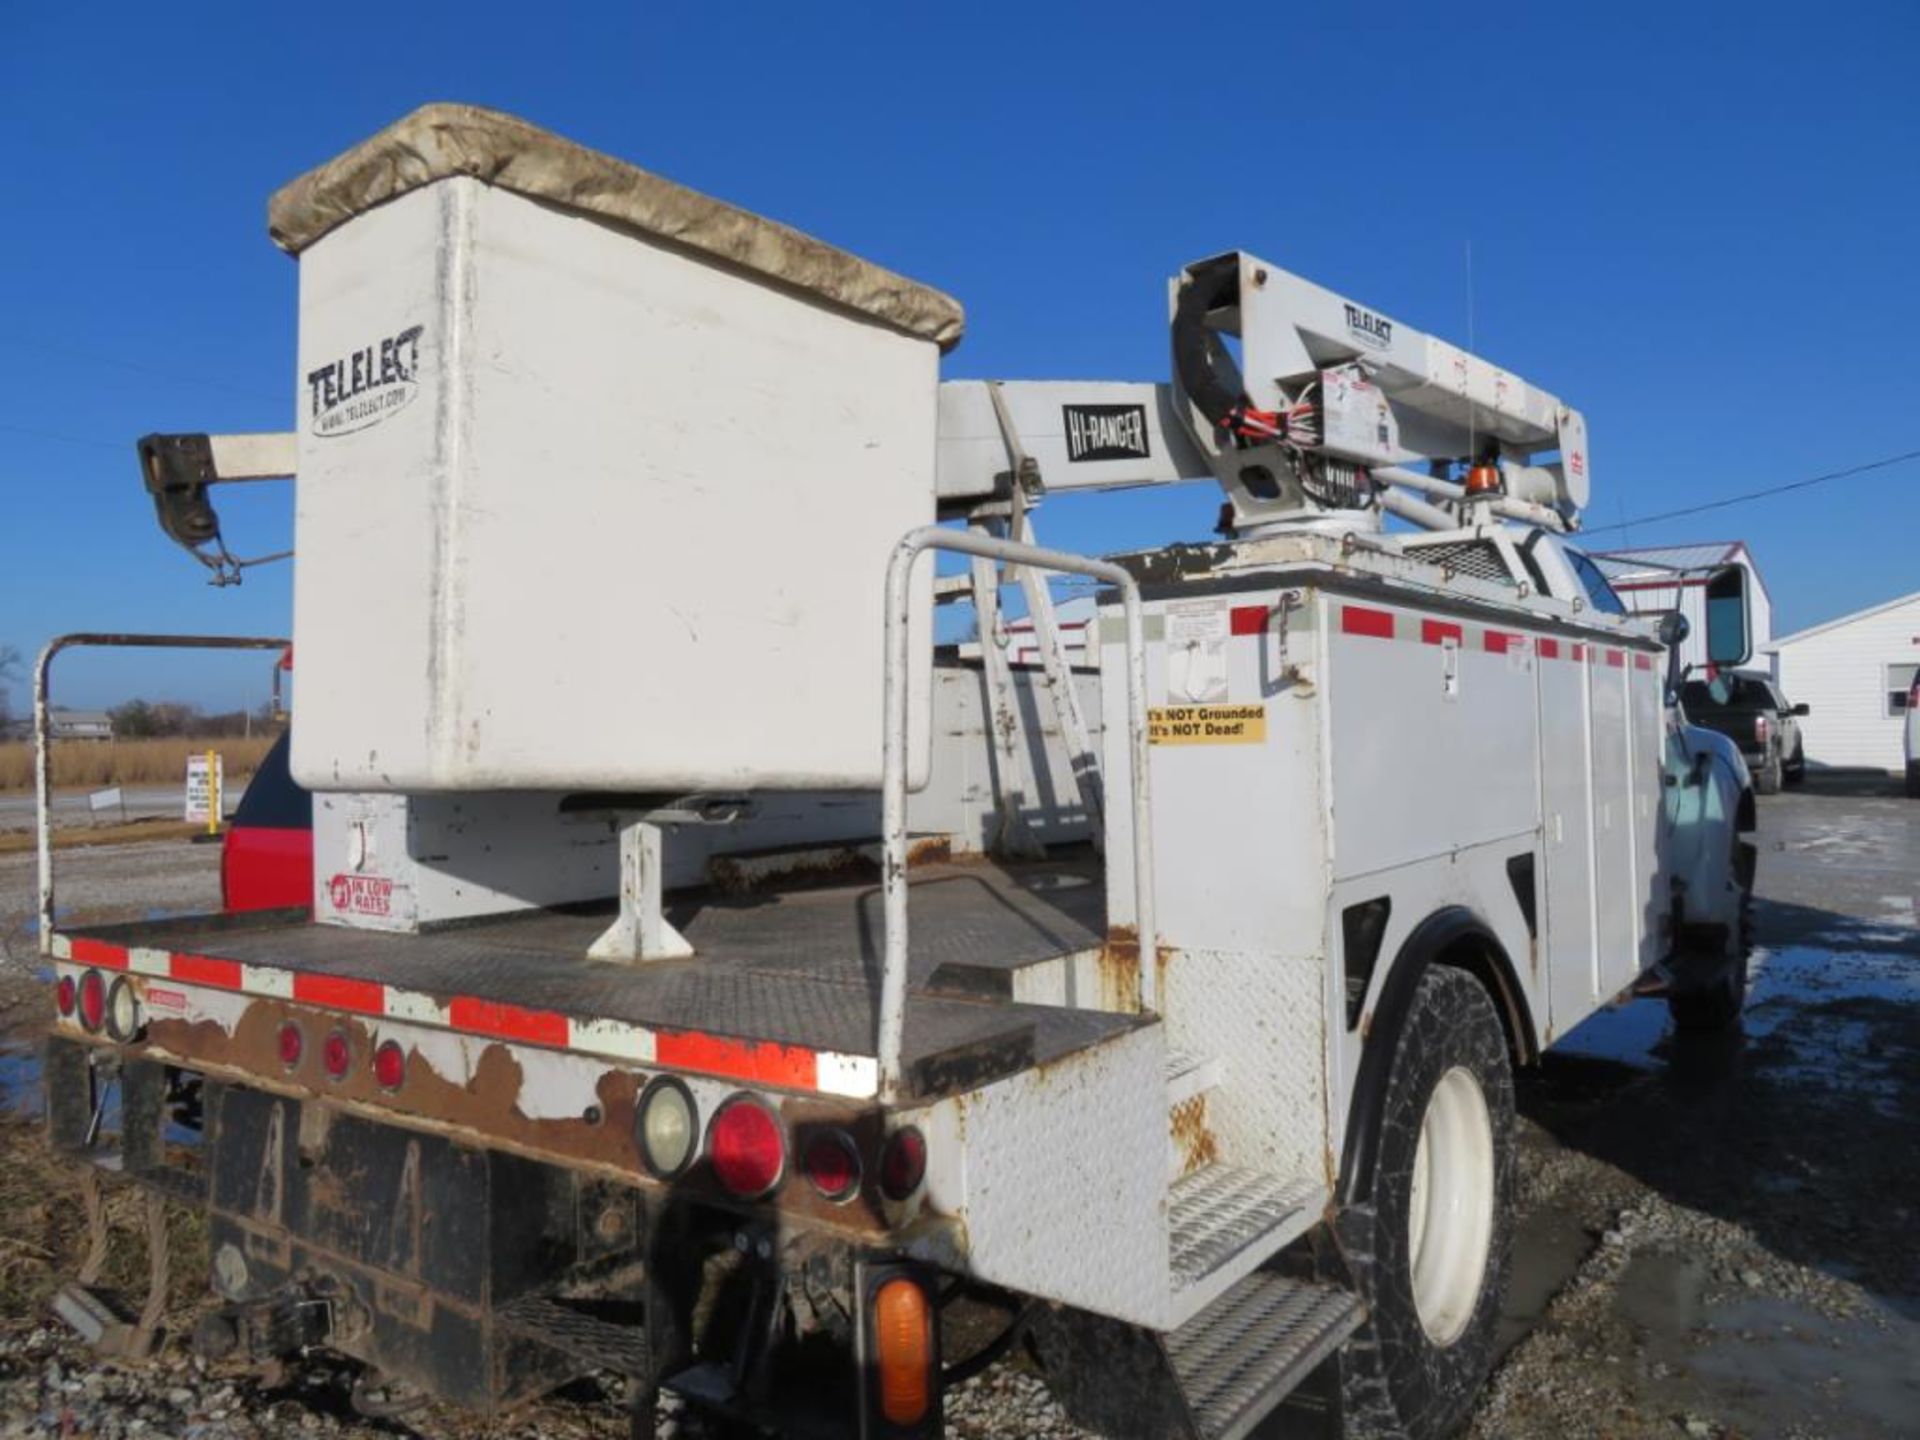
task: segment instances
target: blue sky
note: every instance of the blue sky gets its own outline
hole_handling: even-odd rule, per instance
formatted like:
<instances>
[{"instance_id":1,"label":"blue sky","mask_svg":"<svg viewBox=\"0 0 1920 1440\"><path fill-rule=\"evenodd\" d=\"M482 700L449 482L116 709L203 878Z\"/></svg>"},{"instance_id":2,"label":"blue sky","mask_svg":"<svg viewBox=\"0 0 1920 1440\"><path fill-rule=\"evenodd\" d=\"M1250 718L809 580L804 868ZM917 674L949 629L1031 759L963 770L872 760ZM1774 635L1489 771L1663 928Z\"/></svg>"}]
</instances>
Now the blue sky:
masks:
<instances>
[{"instance_id":1,"label":"blue sky","mask_svg":"<svg viewBox=\"0 0 1920 1440\"><path fill-rule=\"evenodd\" d=\"M958 295L970 320L948 375L1164 378L1164 279L1186 260L1243 247L1410 323L1463 342L1468 321L1463 249L1472 242L1477 349L1585 410L1593 436L1596 527L1920 447L1920 84L1920 5L1868 1L1843 7L1759 4L1285 7L794 5L120 5L0 7L0 131L9 137L0 243L0 639L30 652L56 630L97 628L279 633L289 624L285 567L217 592L155 529L132 462L132 440L150 429L280 429L292 424L295 265L267 241L263 207L273 188L428 99L489 103L824 237ZM1920 587L1920 463L1774 500L1595 538L1607 544L1746 538L1768 577L1782 632ZM267 672L257 659L74 660L60 694L75 704L111 703L135 692L223 705L264 700ZM1049 542L1098 551L1207 534L1218 501L1204 488L1051 504L1039 522ZM285 496L254 493L222 506L235 548L279 549L289 528Z\"/></svg>"}]
</instances>

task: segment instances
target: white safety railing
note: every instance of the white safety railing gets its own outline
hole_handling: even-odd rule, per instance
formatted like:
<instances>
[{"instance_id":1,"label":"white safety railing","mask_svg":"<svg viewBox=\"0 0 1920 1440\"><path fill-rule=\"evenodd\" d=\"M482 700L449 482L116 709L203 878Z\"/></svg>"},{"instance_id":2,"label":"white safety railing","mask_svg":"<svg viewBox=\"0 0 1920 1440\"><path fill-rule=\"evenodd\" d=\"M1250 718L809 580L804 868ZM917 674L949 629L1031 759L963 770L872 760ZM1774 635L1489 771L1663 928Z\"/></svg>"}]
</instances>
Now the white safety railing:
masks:
<instances>
[{"instance_id":1,"label":"white safety railing","mask_svg":"<svg viewBox=\"0 0 1920 1440\"><path fill-rule=\"evenodd\" d=\"M51 957L55 914L55 881L52 839L52 788L50 674L52 659L64 650L76 648L174 648L241 650L286 649L290 643L286 638L224 636L175 636L142 634L77 633L54 637L40 652L34 672L34 714L37 850L39 894L39 952Z\"/></svg>"},{"instance_id":2,"label":"white safety railing","mask_svg":"<svg viewBox=\"0 0 1920 1440\"><path fill-rule=\"evenodd\" d=\"M911 581L914 564L925 551L949 551L1037 569L1085 575L1113 585L1121 596L1125 618L1132 840L1131 877L1139 957L1138 984L1140 1009L1152 1010L1156 1003L1157 951L1150 816L1150 759L1143 615L1138 584L1128 572L1114 564L980 534L929 526L908 533L894 549L887 576L883 776L883 966L877 1043L879 1092L883 1103L898 1098L909 966L907 843L907 761L911 659L910 633Z\"/></svg>"}]
</instances>

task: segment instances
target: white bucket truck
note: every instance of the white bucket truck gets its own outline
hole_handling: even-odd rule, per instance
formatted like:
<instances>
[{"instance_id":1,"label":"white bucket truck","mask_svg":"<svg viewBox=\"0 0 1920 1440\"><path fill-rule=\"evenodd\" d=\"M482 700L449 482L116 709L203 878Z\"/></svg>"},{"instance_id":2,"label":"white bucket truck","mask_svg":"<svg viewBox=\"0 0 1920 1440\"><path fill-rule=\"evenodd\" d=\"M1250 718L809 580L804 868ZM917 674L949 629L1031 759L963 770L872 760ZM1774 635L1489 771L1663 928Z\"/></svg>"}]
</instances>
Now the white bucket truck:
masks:
<instances>
[{"instance_id":1,"label":"white bucket truck","mask_svg":"<svg viewBox=\"0 0 1920 1440\"><path fill-rule=\"evenodd\" d=\"M1170 383L939 382L962 315L952 300L821 243L490 111L432 105L292 184L272 202L273 237L301 262L297 427L289 437L150 436L141 453L164 523L231 579L207 489L225 479L296 473L294 777L316 794L312 909L59 930L48 850L43 890L60 1007L47 1060L56 1143L209 1216L218 1306L199 1336L208 1351L276 1360L321 1345L363 1361L383 1403L406 1386L498 1412L594 1370L630 1381L636 1428L650 1435L657 1392L781 1434L936 1436L944 1387L1025 1337L1073 1415L1111 1436L1241 1436L1312 1379L1354 1435L1446 1434L1488 1371L1511 1233L1514 1071L1616 995L1663 990L1687 1027L1729 1023L1742 999L1753 801L1737 754L1676 721L1665 634L1625 612L1568 538L1588 494L1581 414L1504 370L1239 251L1185 267L1170 282ZM1202 480L1225 489L1222 538L1097 561L1036 548L1030 512L1047 493ZM1098 581L1097 668L1061 649L1047 571ZM942 1309L962 1295L1002 1309L1005 1332L980 1354L947 1354ZM980 644L934 650L932 604L971 598ZM1019 586L1041 665L1009 663L999 596ZM1737 613L1714 636L1718 663L1745 659ZM965 572L935 579L932 550L962 552Z\"/></svg>"}]
</instances>

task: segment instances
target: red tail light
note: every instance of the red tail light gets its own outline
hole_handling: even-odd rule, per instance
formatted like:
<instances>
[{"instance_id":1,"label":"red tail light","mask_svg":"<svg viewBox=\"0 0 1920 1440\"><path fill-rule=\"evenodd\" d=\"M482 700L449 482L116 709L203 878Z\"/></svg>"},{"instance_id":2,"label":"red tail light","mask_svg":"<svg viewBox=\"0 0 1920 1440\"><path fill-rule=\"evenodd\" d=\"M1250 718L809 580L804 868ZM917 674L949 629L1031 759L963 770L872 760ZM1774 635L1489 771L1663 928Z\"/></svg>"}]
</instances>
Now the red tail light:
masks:
<instances>
[{"instance_id":1,"label":"red tail light","mask_svg":"<svg viewBox=\"0 0 1920 1440\"><path fill-rule=\"evenodd\" d=\"M925 1140L920 1131L910 1126L897 1131L890 1137L881 1162L880 1182L883 1193L889 1200L902 1201L912 1195L919 1187L924 1177L927 1157Z\"/></svg>"},{"instance_id":2,"label":"red tail light","mask_svg":"<svg viewBox=\"0 0 1920 1440\"><path fill-rule=\"evenodd\" d=\"M351 1045L345 1033L337 1030L328 1035L323 1045L322 1062L327 1075L334 1080L344 1079L351 1065Z\"/></svg>"},{"instance_id":3,"label":"red tail light","mask_svg":"<svg viewBox=\"0 0 1920 1440\"><path fill-rule=\"evenodd\" d=\"M778 1121L766 1107L751 1097L739 1094L724 1103L713 1119L708 1136L708 1151L715 1175L726 1190L742 1200L764 1197L778 1182L785 1164L784 1141Z\"/></svg>"},{"instance_id":4,"label":"red tail light","mask_svg":"<svg viewBox=\"0 0 1920 1440\"><path fill-rule=\"evenodd\" d=\"M1756 716L1755 725L1756 742L1764 746L1770 736L1770 723L1766 715Z\"/></svg>"},{"instance_id":5,"label":"red tail light","mask_svg":"<svg viewBox=\"0 0 1920 1440\"><path fill-rule=\"evenodd\" d=\"M106 1012L106 986L102 974L97 970L88 970L79 982L78 991L78 1010L81 1023L88 1032L98 1032L104 1024Z\"/></svg>"},{"instance_id":6,"label":"red tail light","mask_svg":"<svg viewBox=\"0 0 1920 1440\"><path fill-rule=\"evenodd\" d=\"M282 1025L278 1033L278 1055L283 1065L290 1070L298 1066L304 1054L304 1039L301 1029L296 1023L289 1021Z\"/></svg>"},{"instance_id":7,"label":"red tail light","mask_svg":"<svg viewBox=\"0 0 1920 1440\"><path fill-rule=\"evenodd\" d=\"M808 1142L802 1161L802 1167L810 1182L826 1198L837 1202L850 1198L858 1189L861 1177L860 1159L854 1143L845 1132L834 1130L819 1133Z\"/></svg>"},{"instance_id":8,"label":"red tail light","mask_svg":"<svg viewBox=\"0 0 1920 1440\"><path fill-rule=\"evenodd\" d=\"M58 982L56 989L56 1001L59 1014L63 1017L71 1017L74 1013L77 1002L77 988L72 976L62 976Z\"/></svg>"},{"instance_id":9,"label":"red tail light","mask_svg":"<svg viewBox=\"0 0 1920 1440\"><path fill-rule=\"evenodd\" d=\"M404 1051L398 1042L389 1039L376 1049L373 1064L376 1080L386 1090L397 1090L404 1082L406 1070L406 1060Z\"/></svg>"}]
</instances>

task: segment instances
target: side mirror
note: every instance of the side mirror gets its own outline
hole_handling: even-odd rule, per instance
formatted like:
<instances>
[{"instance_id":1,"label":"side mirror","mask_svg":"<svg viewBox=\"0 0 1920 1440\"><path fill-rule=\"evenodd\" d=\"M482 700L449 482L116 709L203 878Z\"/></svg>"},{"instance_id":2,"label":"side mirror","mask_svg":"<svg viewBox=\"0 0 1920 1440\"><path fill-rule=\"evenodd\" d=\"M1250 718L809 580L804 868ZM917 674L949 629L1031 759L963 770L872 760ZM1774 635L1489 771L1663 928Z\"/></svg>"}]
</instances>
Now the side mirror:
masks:
<instances>
[{"instance_id":1,"label":"side mirror","mask_svg":"<svg viewBox=\"0 0 1920 1440\"><path fill-rule=\"evenodd\" d=\"M1686 616L1677 610L1665 612L1659 620L1658 633L1661 644L1670 650L1676 649L1688 638L1691 628Z\"/></svg>"},{"instance_id":2,"label":"side mirror","mask_svg":"<svg viewBox=\"0 0 1920 1440\"><path fill-rule=\"evenodd\" d=\"M1718 668L1729 669L1744 665L1751 656L1751 617L1747 571L1742 567L1730 564L1709 574L1705 587L1705 602L1708 661Z\"/></svg>"},{"instance_id":3,"label":"side mirror","mask_svg":"<svg viewBox=\"0 0 1920 1440\"><path fill-rule=\"evenodd\" d=\"M1797 717L1804 717L1810 714L1810 705L1803 702L1793 706L1790 713Z\"/></svg>"}]
</instances>

